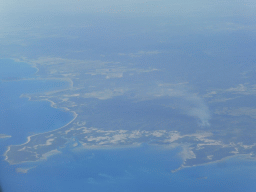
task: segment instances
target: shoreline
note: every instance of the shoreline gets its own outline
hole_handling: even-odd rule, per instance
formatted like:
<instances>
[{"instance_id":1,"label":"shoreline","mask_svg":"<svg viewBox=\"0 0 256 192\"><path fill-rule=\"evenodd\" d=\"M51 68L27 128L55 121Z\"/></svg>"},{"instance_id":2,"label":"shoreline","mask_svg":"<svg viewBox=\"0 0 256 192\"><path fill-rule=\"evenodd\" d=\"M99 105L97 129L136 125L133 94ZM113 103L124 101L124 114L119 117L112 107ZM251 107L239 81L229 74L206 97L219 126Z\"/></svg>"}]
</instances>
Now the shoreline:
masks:
<instances>
[{"instance_id":1,"label":"shoreline","mask_svg":"<svg viewBox=\"0 0 256 192\"><path fill-rule=\"evenodd\" d=\"M12 154L16 154L12 152L13 147L15 152L15 146L21 147L31 142L32 143L37 140L32 138L36 136L41 137L46 136L43 134L57 134L58 131L66 128L77 119L78 115L75 111L70 111L69 107L58 107L59 102L51 99L51 94L58 93L64 91L72 91L77 89L74 89L74 83L72 78L64 77L53 77L47 78L47 74L45 78L41 77L44 76L44 72L40 77L39 71L40 63L36 63L36 61L26 61L26 58L22 58L20 59L14 59L14 61L19 62L30 65L32 67L36 68L37 70L33 75L37 77L31 78L17 79L17 81L26 80L34 81L39 80L55 80L60 82L63 81L67 82L67 88L62 89L58 89L57 90L55 86L51 91L43 91L40 93L44 93L44 96L40 97L40 95L32 94L21 94L20 97L27 97L29 101L45 101L49 102L51 107L58 109L62 109L66 112L71 112L73 115L73 119L63 126L56 129L45 132L35 134L27 136L27 140L25 143L13 145L9 145L8 148L4 154L6 160L9 164L13 164L8 161L8 154L11 149L11 154ZM226 154L226 156L221 159L217 160L212 160L208 162L204 161L199 164L194 163L190 163L191 165L186 166L186 159L191 159L190 157L183 159L183 163L176 169L175 169L170 172L174 173L183 169L186 168L201 166L220 162L226 159L242 156L247 156L253 159L252 155L248 154ZM103 150L109 149L124 148L137 147L137 145L133 146L129 145L124 146L120 145L116 146L115 145L103 146L105 147L94 145L96 146L87 146L81 143L82 146L80 146L75 150L98 149L105 149ZM179 139L188 136L186 135L180 136L176 137L169 142L173 142ZM183 144L174 143L175 147L172 148L180 147L184 148ZM203 135L198 139L203 139L208 137L210 135ZM171 147L170 145L166 146L162 145L161 148ZM30 161L22 161L19 163L13 163L18 164L24 163ZM196 137L197 133L191 135ZM34 161L39 161L42 159L40 158ZM10 154L10 158L12 157Z\"/></svg>"},{"instance_id":2,"label":"shoreline","mask_svg":"<svg viewBox=\"0 0 256 192\"><path fill-rule=\"evenodd\" d=\"M31 67L36 69L35 75L37 72L38 74L39 69L36 65L36 64L29 63L27 62L23 59L23 60L16 58L10 58L16 62L21 62L26 63L31 66Z\"/></svg>"},{"instance_id":3,"label":"shoreline","mask_svg":"<svg viewBox=\"0 0 256 192\"><path fill-rule=\"evenodd\" d=\"M205 166L217 163L230 159L236 158L240 158L240 156L243 160L247 160L252 159L250 160L255 161L256 159L256 158L251 157L251 155L249 154L235 154L232 156L228 156L223 158L219 160L209 162L196 165L188 166L186 166L183 164L178 168L170 171L173 173L175 173L183 169L195 167L201 166Z\"/></svg>"},{"instance_id":4,"label":"shoreline","mask_svg":"<svg viewBox=\"0 0 256 192\"><path fill-rule=\"evenodd\" d=\"M4 157L5 155L5 161L6 161L10 164L8 160L8 156L7 153L11 150L9 149L13 146L22 146L28 144L31 140L31 138L38 135L50 133L64 128L69 125L77 118L78 114L73 111L72 112L74 115L74 117L70 122L63 126L57 129L46 132L34 134L35 135L31 135L27 137L27 141L25 143L18 145L9 145L6 151L3 155ZM16 163L19 164L21 163ZM27 162L26 160L25 162Z\"/></svg>"},{"instance_id":5,"label":"shoreline","mask_svg":"<svg viewBox=\"0 0 256 192\"><path fill-rule=\"evenodd\" d=\"M38 135L45 134L57 131L66 127L72 123L73 122L74 122L78 115L75 111L71 111L66 107L56 107L56 103L47 98L42 98L44 99L34 100L37 101L45 101L49 102L51 107L53 108L62 109L67 112L71 112L73 115L73 119L63 126L53 130L45 132L39 133L32 135L28 136L26 142L18 145L11 145L7 146L7 149L3 155L5 157L5 161L6 161L10 164L8 160L8 156L7 154L10 150L12 146L22 146L28 144L31 140L31 138ZM69 83L68 87L64 89L48 91L44 92L47 93L58 92L68 90L73 88L73 83L72 79L68 78L45 78L40 77L36 78L27 78L15 80L12 81L21 81L26 80L30 81L37 80L52 80L65 81ZM35 64L28 62L20 60L22 59L11 58L11 60L13 60L16 62L20 62L25 63L29 65L33 68L35 68L38 70L33 74L35 75L39 72L39 68ZM30 102L33 94L23 94L19 96L21 97L19 98L26 97L27 97Z\"/></svg>"},{"instance_id":6,"label":"shoreline","mask_svg":"<svg viewBox=\"0 0 256 192\"><path fill-rule=\"evenodd\" d=\"M70 124L77 118L78 114L76 112L72 111L71 111L74 115L74 117L70 122L63 126L57 129L46 132L34 134L35 135L31 135L27 137L27 142L24 143L19 145L9 145L8 148L12 146L21 146L26 144L30 142L32 136L33 137L38 135L50 133L61 129L64 128Z\"/></svg>"}]
</instances>

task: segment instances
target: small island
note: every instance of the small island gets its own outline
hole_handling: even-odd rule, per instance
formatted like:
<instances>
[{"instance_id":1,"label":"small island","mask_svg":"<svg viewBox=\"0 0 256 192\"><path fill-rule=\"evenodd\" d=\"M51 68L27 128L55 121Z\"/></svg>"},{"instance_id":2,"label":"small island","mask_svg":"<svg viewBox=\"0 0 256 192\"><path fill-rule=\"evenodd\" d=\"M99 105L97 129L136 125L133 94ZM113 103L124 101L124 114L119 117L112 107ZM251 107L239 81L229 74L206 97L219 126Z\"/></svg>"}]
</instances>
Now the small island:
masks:
<instances>
[{"instance_id":1,"label":"small island","mask_svg":"<svg viewBox=\"0 0 256 192\"><path fill-rule=\"evenodd\" d=\"M12 137L10 135L0 134L0 139L4 139Z\"/></svg>"}]
</instances>

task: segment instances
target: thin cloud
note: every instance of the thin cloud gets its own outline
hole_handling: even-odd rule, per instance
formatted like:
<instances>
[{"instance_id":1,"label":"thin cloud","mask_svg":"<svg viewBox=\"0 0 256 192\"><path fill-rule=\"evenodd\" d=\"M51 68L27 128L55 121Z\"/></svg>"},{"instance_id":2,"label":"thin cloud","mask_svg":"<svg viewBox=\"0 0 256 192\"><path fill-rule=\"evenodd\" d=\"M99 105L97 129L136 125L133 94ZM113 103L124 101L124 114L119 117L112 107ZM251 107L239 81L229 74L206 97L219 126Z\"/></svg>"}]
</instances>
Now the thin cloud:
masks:
<instances>
[{"instance_id":1,"label":"thin cloud","mask_svg":"<svg viewBox=\"0 0 256 192\"><path fill-rule=\"evenodd\" d=\"M134 58L143 56L148 55L148 56L151 55L156 55L162 53L160 51L156 50L154 51L139 51L136 53L127 53L129 54L125 53L120 53L117 55L124 56L128 56Z\"/></svg>"},{"instance_id":2,"label":"thin cloud","mask_svg":"<svg viewBox=\"0 0 256 192\"><path fill-rule=\"evenodd\" d=\"M202 97L197 94L190 91L188 87L187 82L183 83L171 84L159 84L158 86L154 87L149 87L148 90L142 89L141 90L136 97L140 100L152 100L156 98L166 97L169 98L170 103L171 103L176 106L174 108L178 109L181 113L197 118L200 122L199 124L202 126L208 126L210 125L209 121L211 117L210 111L207 105L207 104ZM167 104L167 106L169 106L170 107L171 106Z\"/></svg>"},{"instance_id":3,"label":"thin cloud","mask_svg":"<svg viewBox=\"0 0 256 192\"><path fill-rule=\"evenodd\" d=\"M103 100L110 99L114 97L123 95L127 90L128 89L112 89L114 90L108 89L106 89L102 91L97 91L89 93L85 93L82 97L87 98L97 98L101 100Z\"/></svg>"}]
</instances>

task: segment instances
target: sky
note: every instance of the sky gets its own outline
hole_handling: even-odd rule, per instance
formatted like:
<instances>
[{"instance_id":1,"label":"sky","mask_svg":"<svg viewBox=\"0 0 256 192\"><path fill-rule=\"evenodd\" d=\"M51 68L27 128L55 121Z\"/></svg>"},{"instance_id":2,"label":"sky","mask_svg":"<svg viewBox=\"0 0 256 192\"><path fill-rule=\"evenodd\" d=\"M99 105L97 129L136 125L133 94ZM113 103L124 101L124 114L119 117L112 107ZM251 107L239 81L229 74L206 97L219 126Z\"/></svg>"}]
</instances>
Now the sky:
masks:
<instances>
[{"instance_id":1,"label":"sky","mask_svg":"<svg viewBox=\"0 0 256 192\"><path fill-rule=\"evenodd\" d=\"M102 12L111 13L139 13L165 15L179 15L185 17L191 15L191 14L195 16L199 14L209 15L224 14L228 15L241 14L252 14L255 9L256 3L252 0L242 0L244 1L236 0L237 1L229 0L217 0L213 1L207 0L196 0L192 1L186 0L177 1L169 0L101 0L47 0L43 1L35 0L8 0L2 0L0 3L0 7L1 13L11 14L24 13L22 14L29 13L51 12L68 13L98 13Z\"/></svg>"}]
</instances>

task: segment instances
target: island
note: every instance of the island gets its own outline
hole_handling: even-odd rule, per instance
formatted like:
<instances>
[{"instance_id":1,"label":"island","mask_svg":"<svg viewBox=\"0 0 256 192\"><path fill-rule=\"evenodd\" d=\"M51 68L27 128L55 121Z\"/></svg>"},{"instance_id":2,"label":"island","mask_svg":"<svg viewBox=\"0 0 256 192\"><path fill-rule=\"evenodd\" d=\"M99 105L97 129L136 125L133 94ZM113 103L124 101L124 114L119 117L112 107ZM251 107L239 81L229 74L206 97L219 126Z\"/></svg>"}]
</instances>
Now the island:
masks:
<instances>
[{"instance_id":1,"label":"island","mask_svg":"<svg viewBox=\"0 0 256 192\"><path fill-rule=\"evenodd\" d=\"M177 147L182 147L180 154L184 161L181 167L173 172L182 168L200 165L219 161L226 158L242 155L252 159L256 159L256 143L255 139L256 133L254 126L256 122L256 109L252 107L234 106L229 103L230 100L236 100L244 99L249 95L256 95L255 85L241 85L227 89L208 90L202 95L188 91L189 82L169 83L161 83L155 84L151 82L146 86L141 86L137 76L149 74L158 73L159 69L151 68L140 68L113 62L87 61L48 57L35 60L21 60L38 68L37 79L56 79L67 82L69 86L64 89L35 94L23 94L22 96L34 101L48 100L52 107L61 109L73 114L73 119L66 125L58 129L47 132L29 136L26 143L18 145L11 145L5 153L5 160L11 164L18 164L46 160L49 156L61 153L62 149L66 147L82 150L101 148L137 147L144 143L172 148ZM187 103L189 107L185 108L178 103L182 101Z\"/></svg>"}]
</instances>

